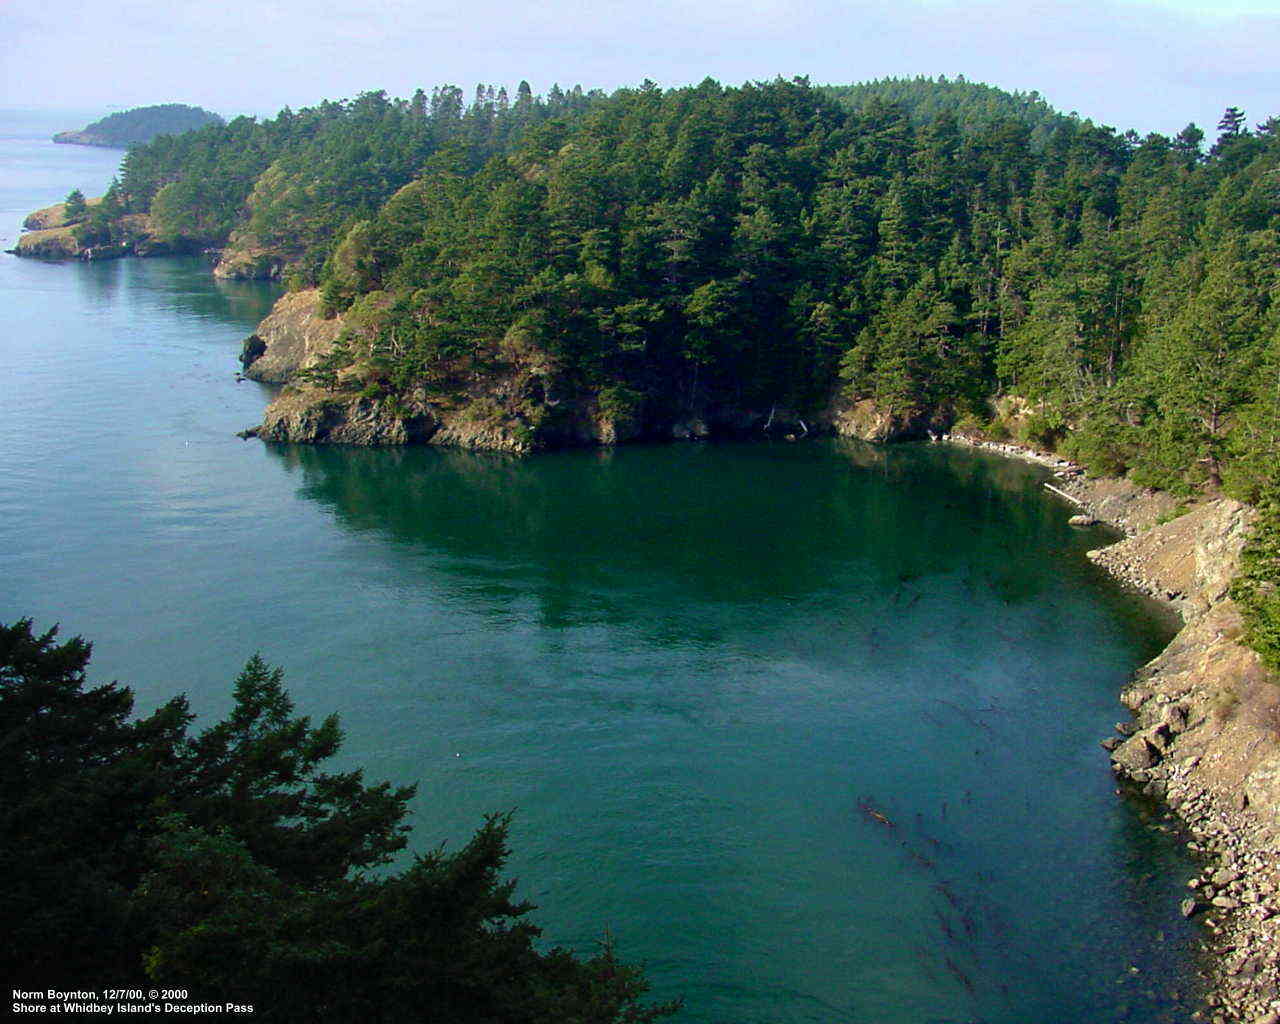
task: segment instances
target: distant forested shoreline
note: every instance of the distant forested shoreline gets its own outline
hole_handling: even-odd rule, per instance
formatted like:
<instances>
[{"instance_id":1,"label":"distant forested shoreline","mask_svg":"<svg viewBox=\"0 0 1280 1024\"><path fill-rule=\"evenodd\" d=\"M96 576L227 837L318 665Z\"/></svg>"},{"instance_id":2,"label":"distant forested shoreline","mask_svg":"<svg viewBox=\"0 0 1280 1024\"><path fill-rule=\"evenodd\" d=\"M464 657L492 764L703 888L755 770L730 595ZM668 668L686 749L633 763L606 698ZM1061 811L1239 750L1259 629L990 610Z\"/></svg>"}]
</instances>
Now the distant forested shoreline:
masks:
<instances>
[{"instance_id":1,"label":"distant forested shoreline","mask_svg":"<svg viewBox=\"0 0 1280 1024\"><path fill-rule=\"evenodd\" d=\"M160 134L180 134L212 124L222 124L223 120L219 115L198 107L174 103L137 108L111 114L92 123L82 129L59 132L52 137L55 143L85 145L112 148L123 148L149 142Z\"/></svg>"}]
</instances>

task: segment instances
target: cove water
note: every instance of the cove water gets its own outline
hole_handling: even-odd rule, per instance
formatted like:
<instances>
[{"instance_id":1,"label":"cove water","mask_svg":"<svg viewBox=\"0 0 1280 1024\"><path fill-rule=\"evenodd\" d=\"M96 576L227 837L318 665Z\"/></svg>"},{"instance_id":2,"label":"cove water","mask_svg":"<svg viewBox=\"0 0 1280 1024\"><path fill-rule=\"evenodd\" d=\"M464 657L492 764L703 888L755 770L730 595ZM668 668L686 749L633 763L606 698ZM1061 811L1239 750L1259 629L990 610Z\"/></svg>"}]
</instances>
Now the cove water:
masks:
<instances>
[{"instance_id":1,"label":"cove water","mask_svg":"<svg viewBox=\"0 0 1280 1024\"><path fill-rule=\"evenodd\" d=\"M549 942L589 952L607 927L625 960L645 961L655 997L684 996L683 1022L1037 1023L1185 1021L1193 1005L1194 934L1175 909L1193 865L1147 818L1152 811L1117 797L1099 741L1122 713L1116 698L1127 676L1170 635L1154 608L1103 579L1083 557L1107 535L1071 530L1036 469L968 452L914 445L881 450L837 443L640 446L513 458L451 451L268 447L233 435L259 420L268 390L233 378L240 343L276 297L269 285L215 283L202 262L185 258L51 265L0 257L3 375L0 387L0 621L27 615L94 640L93 678L132 684L142 711L183 690L205 724L230 707L230 680L255 650L284 668L300 712L340 712L348 736L342 764L364 764L371 780L417 781L413 847L462 844L487 812L516 809L511 867ZM12 246L22 215L78 188L95 195L108 183L120 153L53 145L47 136L90 117L7 113L0 122L0 235Z\"/></svg>"}]
</instances>

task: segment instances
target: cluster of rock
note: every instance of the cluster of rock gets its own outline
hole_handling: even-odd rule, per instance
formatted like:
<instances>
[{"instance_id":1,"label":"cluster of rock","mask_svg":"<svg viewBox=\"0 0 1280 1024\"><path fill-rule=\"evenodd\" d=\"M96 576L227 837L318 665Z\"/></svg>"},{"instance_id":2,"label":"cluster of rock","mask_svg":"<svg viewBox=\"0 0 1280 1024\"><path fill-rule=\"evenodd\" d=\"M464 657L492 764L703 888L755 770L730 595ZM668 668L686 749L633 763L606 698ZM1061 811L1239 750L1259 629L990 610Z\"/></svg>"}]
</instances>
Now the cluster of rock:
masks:
<instances>
[{"instance_id":1,"label":"cluster of rock","mask_svg":"<svg viewBox=\"0 0 1280 1024\"><path fill-rule=\"evenodd\" d=\"M1207 934L1201 948L1209 955L1207 1008L1194 1016L1217 1024L1236 1021L1280 1023L1280 843L1266 819L1274 820L1280 774L1273 768L1255 769L1233 796L1201 777L1202 754L1178 752L1178 737L1205 724L1189 705L1158 696L1155 709L1162 721L1139 731L1131 722L1116 725L1121 735L1102 744L1113 749L1113 763L1117 774L1165 801L1189 832L1188 849L1204 859L1205 867L1188 882L1189 895L1181 902L1181 914L1201 921Z\"/></svg>"}]
</instances>

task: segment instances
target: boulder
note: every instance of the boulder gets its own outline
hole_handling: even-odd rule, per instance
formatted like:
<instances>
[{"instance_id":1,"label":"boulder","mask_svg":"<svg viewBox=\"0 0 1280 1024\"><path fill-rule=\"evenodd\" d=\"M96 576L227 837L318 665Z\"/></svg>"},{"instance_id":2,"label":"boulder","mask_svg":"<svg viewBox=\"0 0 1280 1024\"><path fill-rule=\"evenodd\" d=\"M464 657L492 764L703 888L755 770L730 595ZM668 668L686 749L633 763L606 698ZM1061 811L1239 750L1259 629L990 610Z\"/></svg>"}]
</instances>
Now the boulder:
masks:
<instances>
[{"instance_id":1,"label":"boulder","mask_svg":"<svg viewBox=\"0 0 1280 1024\"><path fill-rule=\"evenodd\" d=\"M1280 757L1273 757L1253 769L1244 781L1243 794L1249 808L1267 823L1280 827Z\"/></svg>"},{"instance_id":2,"label":"boulder","mask_svg":"<svg viewBox=\"0 0 1280 1024\"><path fill-rule=\"evenodd\" d=\"M1168 730L1170 734L1177 734L1186 730L1188 722L1188 716L1186 707L1178 704L1172 704L1165 708L1162 720L1162 727Z\"/></svg>"},{"instance_id":3,"label":"boulder","mask_svg":"<svg viewBox=\"0 0 1280 1024\"><path fill-rule=\"evenodd\" d=\"M266 343L256 334L251 334L243 342L239 359L243 370L247 371L251 365L261 357L266 352Z\"/></svg>"},{"instance_id":4,"label":"boulder","mask_svg":"<svg viewBox=\"0 0 1280 1024\"><path fill-rule=\"evenodd\" d=\"M1125 740L1110 756L1116 770L1130 774L1151 768L1159 762L1161 755L1160 750L1153 746L1142 733Z\"/></svg>"}]
</instances>

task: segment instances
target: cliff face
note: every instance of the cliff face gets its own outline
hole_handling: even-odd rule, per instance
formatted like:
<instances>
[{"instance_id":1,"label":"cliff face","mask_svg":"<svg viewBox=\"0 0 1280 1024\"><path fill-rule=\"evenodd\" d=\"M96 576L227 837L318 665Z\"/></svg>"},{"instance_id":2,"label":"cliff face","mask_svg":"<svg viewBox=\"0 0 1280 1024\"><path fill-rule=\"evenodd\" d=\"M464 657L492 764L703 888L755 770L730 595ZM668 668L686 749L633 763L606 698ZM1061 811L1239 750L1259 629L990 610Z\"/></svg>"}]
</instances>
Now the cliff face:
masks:
<instances>
[{"instance_id":1,"label":"cliff face","mask_svg":"<svg viewBox=\"0 0 1280 1024\"><path fill-rule=\"evenodd\" d=\"M344 326L341 318L325 319L320 316L320 294L317 288L283 295L277 302L272 311L259 325L254 335L247 341L244 355L245 375L252 379L267 383L287 383L301 370L310 369L331 352ZM260 344L252 344L255 337Z\"/></svg>"},{"instance_id":2,"label":"cliff face","mask_svg":"<svg viewBox=\"0 0 1280 1024\"><path fill-rule=\"evenodd\" d=\"M1252 509L1229 499L1217 499L1165 523L1130 529L1131 537L1089 556L1110 572L1174 604L1185 624L1166 649L1139 672L1121 699L1133 711L1134 721L1117 725L1118 735L1106 741L1117 776L1165 801L1196 837L1188 844L1209 861L1199 877L1191 881L1182 913L1202 917L1213 940L1211 1003L1226 1020L1257 1020L1280 1009L1280 687L1241 640L1242 618L1227 593L1255 515ZM1103 481L1094 510L1117 500ZM1127 502L1126 523L1140 517L1139 498ZM1089 501L1091 485L1085 482L1078 491Z\"/></svg>"}]
</instances>

